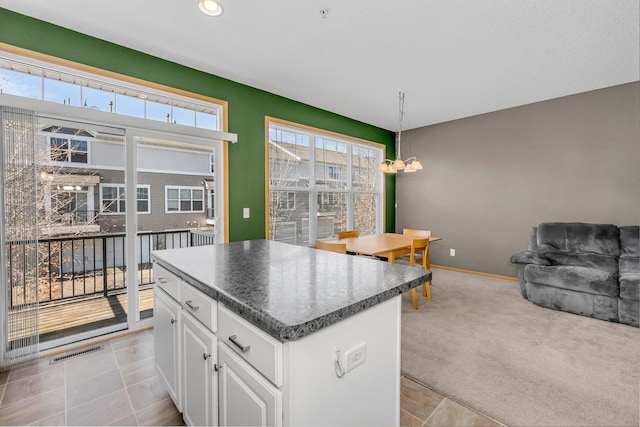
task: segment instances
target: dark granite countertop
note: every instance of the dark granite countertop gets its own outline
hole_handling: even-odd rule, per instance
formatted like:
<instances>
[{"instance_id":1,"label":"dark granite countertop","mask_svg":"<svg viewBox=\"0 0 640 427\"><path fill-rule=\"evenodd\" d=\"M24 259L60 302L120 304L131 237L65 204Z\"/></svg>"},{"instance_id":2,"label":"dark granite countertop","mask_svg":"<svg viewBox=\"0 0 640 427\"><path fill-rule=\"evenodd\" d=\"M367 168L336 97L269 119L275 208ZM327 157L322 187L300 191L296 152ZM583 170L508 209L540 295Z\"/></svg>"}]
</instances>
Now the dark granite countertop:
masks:
<instances>
[{"instance_id":1,"label":"dark granite countertop","mask_svg":"<svg viewBox=\"0 0 640 427\"><path fill-rule=\"evenodd\" d=\"M346 255L268 240L254 240L224 244L156 251L152 253L153 260L282 342L295 340L409 290L431 279L431 271L415 267L393 264L366 257Z\"/></svg>"}]
</instances>

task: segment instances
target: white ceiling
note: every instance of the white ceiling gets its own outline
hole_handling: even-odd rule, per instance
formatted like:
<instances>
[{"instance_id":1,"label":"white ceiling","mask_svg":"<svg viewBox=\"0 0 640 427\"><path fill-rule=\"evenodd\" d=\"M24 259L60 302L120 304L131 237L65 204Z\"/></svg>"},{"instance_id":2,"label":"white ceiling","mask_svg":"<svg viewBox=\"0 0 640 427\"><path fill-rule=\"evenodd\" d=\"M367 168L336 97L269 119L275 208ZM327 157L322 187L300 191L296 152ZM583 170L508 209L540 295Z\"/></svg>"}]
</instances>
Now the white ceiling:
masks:
<instances>
[{"instance_id":1,"label":"white ceiling","mask_svg":"<svg viewBox=\"0 0 640 427\"><path fill-rule=\"evenodd\" d=\"M223 16L207 17L198 10L198 0L0 0L0 6L100 38L390 130L398 130L398 91L406 92L404 130L572 94L639 80L639 0L220 0L224 7ZM319 12L328 8L326 18Z\"/></svg>"}]
</instances>

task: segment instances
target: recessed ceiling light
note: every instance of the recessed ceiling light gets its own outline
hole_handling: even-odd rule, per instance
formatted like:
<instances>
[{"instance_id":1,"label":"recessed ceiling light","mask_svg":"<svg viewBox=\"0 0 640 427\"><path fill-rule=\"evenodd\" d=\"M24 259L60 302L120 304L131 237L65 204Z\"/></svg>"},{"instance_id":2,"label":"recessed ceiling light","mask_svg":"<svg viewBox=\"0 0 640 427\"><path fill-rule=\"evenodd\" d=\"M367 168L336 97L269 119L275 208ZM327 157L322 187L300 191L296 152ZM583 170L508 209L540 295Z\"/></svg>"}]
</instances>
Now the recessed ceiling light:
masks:
<instances>
[{"instance_id":1,"label":"recessed ceiling light","mask_svg":"<svg viewBox=\"0 0 640 427\"><path fill-rule=\"evenodd\" d=\"M218 16L222 14L223 10L221 5L217 1L211 0L199 0L199 6L200 10L204 13L211 16Z\"/></svg>"}]
</instances>

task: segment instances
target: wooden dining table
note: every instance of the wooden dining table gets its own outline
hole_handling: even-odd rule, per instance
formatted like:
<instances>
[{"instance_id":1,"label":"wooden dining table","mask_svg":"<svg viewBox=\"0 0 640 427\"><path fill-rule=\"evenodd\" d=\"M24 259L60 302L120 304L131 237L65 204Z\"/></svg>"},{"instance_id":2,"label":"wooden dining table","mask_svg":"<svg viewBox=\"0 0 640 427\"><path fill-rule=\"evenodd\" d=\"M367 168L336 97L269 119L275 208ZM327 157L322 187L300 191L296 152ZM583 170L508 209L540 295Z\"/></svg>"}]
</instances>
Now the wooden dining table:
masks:
<instances>
[{"instance_id":1,"label":"wooden dining table","mask_svg":"<svg viewBox=\"0 0 640 427\"><path fill-rule=\"evenodd\" d=\"M346 251L360 255L368 255L382 258L386 258L389 263L394 263L397 257L410 253L412 240L420 236L390 233L370 235L345 238L335 241L346 245ZM418 302L416 288L411 290L412 298L412 304L414 309L418 310ZM443 239L439 237L429 236L429 240L430 244ZM430 263L427 252L426 266L430 269ZM423 285L423 295L427 296L425 287Z\"/></svg>"},{"instance_id":2,"label":"wooden dining table","mask_svg":"<svg viewBox=\"0 0 640 427\"><path fill-rule=\"evenodd\" d=\"M392 233L379 234L347 238L341 239L337 242L346 244L346 251L362 255L367 255L386 258L391 263L395 262L396 257L410 253L411 244L413 239L418 238L415 236ZM430 243L442 240L442 238L433 236L428 239ZM426 265L430 265L428 261Z\"/></svg>"}]
</instances>

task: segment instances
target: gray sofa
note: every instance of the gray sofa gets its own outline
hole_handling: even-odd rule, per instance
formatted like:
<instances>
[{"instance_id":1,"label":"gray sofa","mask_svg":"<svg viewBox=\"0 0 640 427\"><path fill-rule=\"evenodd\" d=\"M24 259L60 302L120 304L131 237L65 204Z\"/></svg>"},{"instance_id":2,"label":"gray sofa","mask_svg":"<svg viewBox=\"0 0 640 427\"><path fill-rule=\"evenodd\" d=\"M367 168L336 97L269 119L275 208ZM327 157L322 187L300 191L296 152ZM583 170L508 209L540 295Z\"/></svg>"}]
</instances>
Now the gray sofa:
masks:
<instances>
[{"instance_id":1,"label":"gray sofa","mask_svg":"<svg viewBox=\"0 0 640 427\"><path fill-rule=\"evenodd\" d=\"M640 316L640 226L618 226L610 224L564 223L542 223L532 228L528 249L517 252L511 257L511 262L518 265L518 277L523 298L542 306L605 320L619 322L638 327Z\"/></svg>"}]
</instances>

